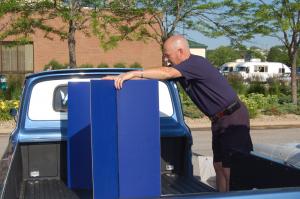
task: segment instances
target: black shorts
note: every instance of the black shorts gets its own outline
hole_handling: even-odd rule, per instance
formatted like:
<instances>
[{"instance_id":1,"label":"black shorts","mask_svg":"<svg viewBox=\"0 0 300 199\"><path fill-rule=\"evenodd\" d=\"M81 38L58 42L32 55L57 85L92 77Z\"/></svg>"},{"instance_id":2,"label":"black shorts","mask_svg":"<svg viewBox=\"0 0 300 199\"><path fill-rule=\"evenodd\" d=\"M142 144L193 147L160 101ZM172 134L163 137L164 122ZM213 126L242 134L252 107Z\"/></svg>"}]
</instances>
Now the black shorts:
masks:
<instances>
[{"instance_id":1,"label":"black shorts","mask_svg":"<svg viewBox=\"0 0 300 199\"><path fill-rule=\"evenodd\" d=\"M249 115L247 109L243 103L241 103L241 107L230 115L226 115L216 121L212 123L212 135L213 133L212 142L212 146L214 157L214 162L222 162L222 167L230 168L231 164L230 158L232 153L232 149L238 150L243 152L248 153L253 150L253 147L250 135Z\"/></svg>"}]
</instances>

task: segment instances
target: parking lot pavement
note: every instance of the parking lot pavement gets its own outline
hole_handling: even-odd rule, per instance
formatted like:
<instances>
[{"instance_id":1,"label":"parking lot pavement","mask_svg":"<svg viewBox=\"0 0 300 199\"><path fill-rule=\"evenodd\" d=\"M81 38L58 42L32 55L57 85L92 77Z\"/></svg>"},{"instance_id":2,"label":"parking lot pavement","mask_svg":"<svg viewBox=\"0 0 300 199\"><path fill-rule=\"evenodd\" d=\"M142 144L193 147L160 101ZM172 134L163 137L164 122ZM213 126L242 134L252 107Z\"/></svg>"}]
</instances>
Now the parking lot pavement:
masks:
<instances>
[{"instance_id":1,"label":"parking lot pavement","mask_svg":"<svg viewBox=\"0 0 300 199\"><path fill-rule=\"evenodd\" d=\"M7 146L8 142L9 135L7 134L3 134L5 135L0 135L0 156L1 158Z\"/></svg>"},{"instance_id":2,"label":"parking lot pavement","mask_svg":"<svg viewBox=\"0 0 300 199\"><path fill-rule=\"evenodd\" d=\"M193 151L193 166L195 176L200 178L201 175L202 180L206 180L209 185L215 186L215 174L213 169L212 158L212 151L211 147L212 137L210 130L199 130L195 131L192 131L193 141L192 151ZM252 140L255 148L255 144L281 144L296 143L300 143L300 128L285 128L283 129L252 129L250 135L251 133Z\"/></svg>"}]
</instances>

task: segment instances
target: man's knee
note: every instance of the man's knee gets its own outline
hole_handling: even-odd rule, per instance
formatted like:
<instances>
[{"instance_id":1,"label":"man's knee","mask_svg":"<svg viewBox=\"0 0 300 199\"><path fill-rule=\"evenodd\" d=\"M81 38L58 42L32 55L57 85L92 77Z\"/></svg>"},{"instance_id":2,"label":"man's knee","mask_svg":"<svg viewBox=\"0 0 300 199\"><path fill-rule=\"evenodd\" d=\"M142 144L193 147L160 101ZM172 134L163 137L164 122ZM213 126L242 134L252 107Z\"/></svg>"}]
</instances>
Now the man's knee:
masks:
<instances>
[{"instance_id":1,"label":"man's knee","mask_svg":"<svg viewBox=\"0 0 300 199\"><path fill-rule=\"evenodd\" d=\"M223 173L222 164L222 162L214 162L213 165L216 173Z\"/></svg>"}]
</instances>

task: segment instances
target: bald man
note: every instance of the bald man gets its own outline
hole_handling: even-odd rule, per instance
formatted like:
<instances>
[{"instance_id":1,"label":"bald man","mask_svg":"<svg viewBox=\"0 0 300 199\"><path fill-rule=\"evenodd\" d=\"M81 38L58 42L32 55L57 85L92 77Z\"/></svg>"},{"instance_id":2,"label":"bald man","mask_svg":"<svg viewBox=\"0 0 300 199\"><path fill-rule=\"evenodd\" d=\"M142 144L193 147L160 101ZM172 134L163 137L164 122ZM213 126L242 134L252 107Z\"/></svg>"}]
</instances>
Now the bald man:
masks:
<instances>
[{"instance_id":1,"label":"bald man","mask_svg":"<svg viewBox=\"0 0 300 199\"><path fill-rule=\"evenodd\" d=\"M115 88L121 89L124 81L135 78L142 78L162 80L173 79L178 80L186 92L199 109L212 120L212 128L213 140L212 145L214 157L214 166L216 173L216 184L218 191L223 192L229 191L230 171L231 162L230 157L233 149L248 153L253 149L251 138L249 132L249 118L247 109L242 102L238 99L237 95L228 83L226 79L220 74L218 70L209 63L205 58L191 54L187 40L182 35L176 35L169 38L164 44L164 57L171 63L171 67L160 67L152 69L147 69L143 71L133 71L116 76L110 76L102 79L111 79L115 80Z\"/></svg>"}]
</instances>

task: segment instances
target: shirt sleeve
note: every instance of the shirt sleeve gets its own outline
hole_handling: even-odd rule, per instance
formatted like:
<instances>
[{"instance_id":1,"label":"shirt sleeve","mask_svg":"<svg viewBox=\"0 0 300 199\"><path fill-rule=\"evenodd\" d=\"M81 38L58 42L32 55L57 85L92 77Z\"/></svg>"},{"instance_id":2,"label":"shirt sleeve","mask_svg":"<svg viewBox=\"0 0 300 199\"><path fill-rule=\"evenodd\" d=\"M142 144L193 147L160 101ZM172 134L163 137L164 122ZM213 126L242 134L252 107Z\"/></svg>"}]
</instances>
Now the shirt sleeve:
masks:
<instances>
[{"instance_id":1,"label":"shirt sleeve","mask_svg":"<svg viewBox=\"0 0 300 199\"><path fill-rule=\"evenodd\" d=\"M172 67L179 71L184 78L188 80L195 79L199 79L199 75L201 74L197 74L196 68L193 65L189 60L187 60L177 65L173 66Z\"/></svg>"}]
</instances>

